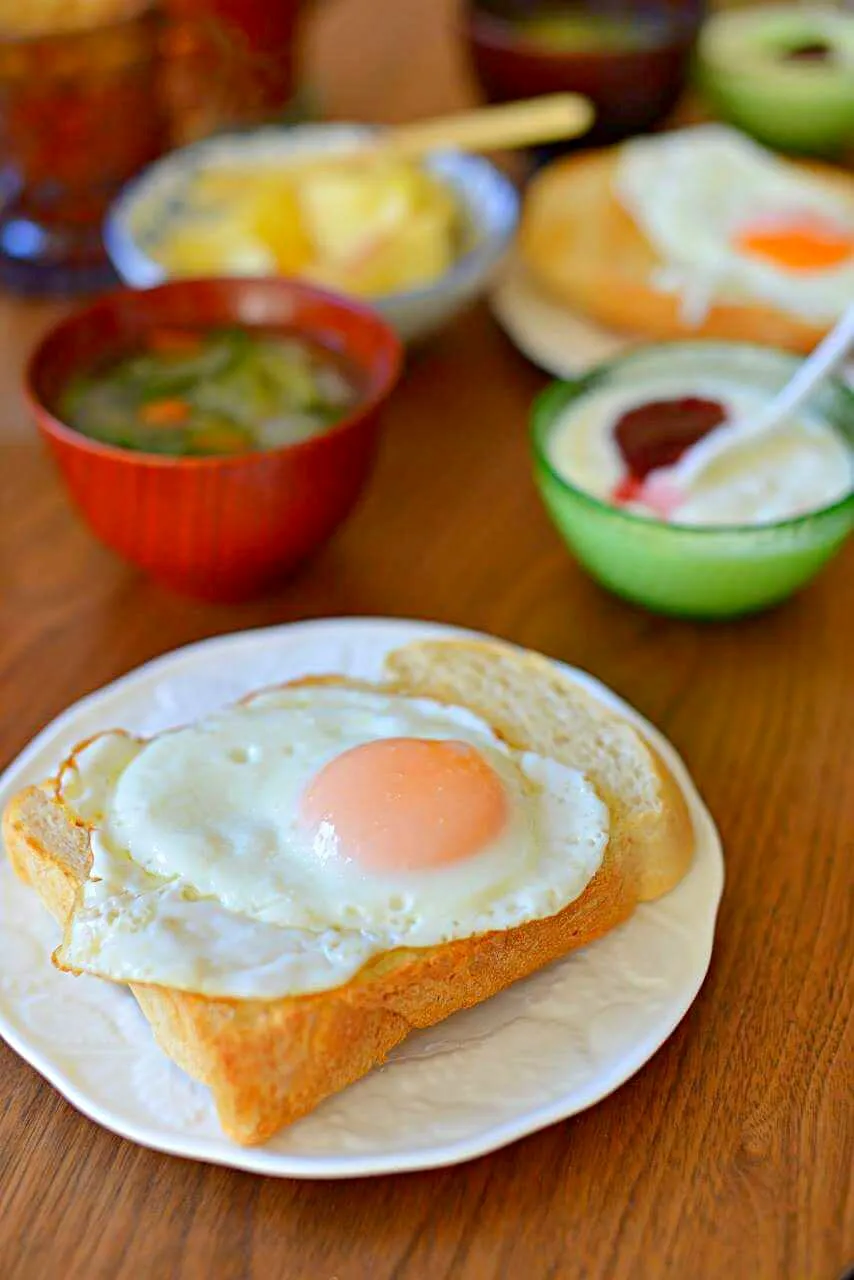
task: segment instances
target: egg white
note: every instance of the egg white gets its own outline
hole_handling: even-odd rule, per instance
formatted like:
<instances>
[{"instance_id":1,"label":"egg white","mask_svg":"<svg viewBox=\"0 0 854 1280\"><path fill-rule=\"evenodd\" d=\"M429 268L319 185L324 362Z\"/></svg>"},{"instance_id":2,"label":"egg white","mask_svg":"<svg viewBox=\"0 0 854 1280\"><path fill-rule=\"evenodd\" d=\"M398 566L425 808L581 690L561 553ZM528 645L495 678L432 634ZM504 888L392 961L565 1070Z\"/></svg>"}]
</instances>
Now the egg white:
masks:
<instances>
[{"instance_id":1,"label":"egg white","mask_svg":"<svg viewBox=\"0 0 854 1280\"><path fill-rule=\"evenodd\" d=\"M661 290L679 293L686 323L700 324L713 300L768 304L811 323L832 323L854 296L854 260L817 271L791 271L737 247L738 232L767 220L788 219L804 215L820 217L854 234L854 198L800 173L745 136L723 125L709 124L622 144L614 179L614 193L655 249L664 266L654 282Z\"/></svg>"},{"instance_id":2,"label":"egg white","mask_svg":"<svg viewBox=\"0 0 854 1280\"><path fill-rule=\"evenodd\" d=\"M515 751L496 737L487 723L460 707L336 686L304 686L273 691L186 728L163 734L147 742L119 733L104 735L78 752L60 776L59 797L91 829L92 870L57 957L61 964L117 980L152 982L210 995L268 998L328 989L348 980L372 955L402 946L423 947L552 915L579 896L601 864L610 829L607 808L583 774L533 753ZM323 765L357 744L400 736L463 740L478 749L500 776L508 801L509 819L498 840L465 861L422 872L367 873L345 859L324 859L298 821L299 797Z\"/></svg>"}]
</instances>

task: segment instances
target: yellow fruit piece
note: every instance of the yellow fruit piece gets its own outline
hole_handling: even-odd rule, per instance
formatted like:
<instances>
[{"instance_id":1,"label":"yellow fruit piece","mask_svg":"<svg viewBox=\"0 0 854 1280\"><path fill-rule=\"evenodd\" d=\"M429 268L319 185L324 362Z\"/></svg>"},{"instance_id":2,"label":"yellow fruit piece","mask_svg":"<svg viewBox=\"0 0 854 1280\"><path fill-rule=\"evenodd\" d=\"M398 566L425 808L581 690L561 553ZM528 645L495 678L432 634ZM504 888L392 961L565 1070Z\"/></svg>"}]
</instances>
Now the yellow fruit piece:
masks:
<instances>
[{"instance_id":1,"label":"yellow fruit piece","mask_svg":"<svg viewBox=\"0 0 854 1280\"><path fill-rule=\"evenodd\" d=\"M409 289L432 282L448 270L457 254L458 216L454 198L445 186L417 164L374 153L303 161L275 169L265 166L220 166L199 172L187 196L187 210L168 225L153 255L173 274L273 272L302 275L335 288L367 296Z\"/></svg>"},{"instance_id":2,"label":"yellow fruit piece","mask_svg":"<svg viewBox=\"0 0 854 1280\"><path fill-rule=\"evenodd\" d=\"M169 225L153 254L172 274L185 275L223 271L236 274L255 273L297 274L312 255L312 246L304 232L295 187L288 171L221 167L200 172L187 195L187 211Z\"/></svg>"},{"instance_id":3,"label":"yellow fruit piece","mask_svg":"<svg viewBox=\"0 0 854 1280\"><path fill-rule=\"evenodd\" d=\"M308 270L310 277L317 282L346 292L368 297L385 293L400 292L424 286L439 278L453 265L455 254L444 224L432 214L423 213L409 219L395 234L375 243L361 258L346 262L326 260L314 263Z\"/></svg>"},{"instance_id":4,"label":"yellow fruit piece","mask_svg":"<svg viewBox=\"0 0 854 1280\"><path fill-rule=\"evenodd\" d=\"M320 261L345 262L366 252L375 241L396 232L404 225L413 203L407 172L384 173L342 162L306 172L300 185L301 206Z\"/></svg>"},{"instance_id":5,"label":"yellow fruit piece","mask_svg":"<svg viewBox=\"0 0 854 1280\"><path fill-rule=\"evenodd\" d=\"M314 257L314 247L304 225L297 189L291 182L282 183L277 187L259 188L251 205L251 221L255 234L267 245L274 255L278 271L283 274L299 274Z\"/></svg>"},{"instance_id":6,"label":"yellow fruit piece","mask_svg":"<svg viewBox=\"0 0 854 1280\"><path fill-rule=\"evenodd\" d=\"M223 169L210 170L200 174L193 188L192 204L196 208L218 213L224 223L265 244L272 252L279 270L285 273L299 270L312 256L312 244L304 229L297 189L296 166L281 169L261 168Z\"/></svg>"},{"instance_id":7,"label":"yellow fruit piece","mask_svg":"<svg viewBox=\"0 0 854 1280\"><path fill-rule=\"evenodd\" d=\"M305 222L315 246L315 258L310 270L311 277L353 292L368 295L401 290L431 281L446 271L454 259L456 231L456 209L449 192L423 170L413 164L382 158L326 166L305 174L299 190Z\"/></svg>"},{"instance_id":8,"label":"yellow fruit piece","mask_svg":"<svg viewBox=\"0 0 854 1280\"><path fill-rule=\"evenodd\" d=\"M165 267L172 276L188 276L224 273L229 274L264 274L277 271L276 256L265 243L243 228L230 225L225 221L213 223L183 220L167 230L160 242L152 251L152 256Z\"/></svg>"}]
</instances>

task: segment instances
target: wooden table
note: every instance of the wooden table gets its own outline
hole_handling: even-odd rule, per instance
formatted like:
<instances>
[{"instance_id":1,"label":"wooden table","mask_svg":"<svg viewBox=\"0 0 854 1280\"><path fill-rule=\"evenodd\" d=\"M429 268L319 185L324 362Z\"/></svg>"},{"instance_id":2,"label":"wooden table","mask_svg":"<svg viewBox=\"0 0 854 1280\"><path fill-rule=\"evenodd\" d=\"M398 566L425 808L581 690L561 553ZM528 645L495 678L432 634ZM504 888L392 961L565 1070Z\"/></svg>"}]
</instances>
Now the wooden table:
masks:
<instances>
[{"instance_id":1,"label":"wooden table","mask_svg":"<svg viewBox=\"0 0 854 1280\"><path fill-rule=\"evenodd\" d=\"M1 299L0 309L0 765L11 759L36 730L73 700L158 653L211 634L312 616L361 614L419 616L482 628L588 668L660 725L682 752L720 825L727 853L728 879L711 973L692 1010L651 1063L617 1093L585 1114L490 1156L448 1171L327 1184L278 1181L157 1155L116 1138L82 1117L12 1052L0 1045L0 1273L3 1277L278 1278L285 1280L439 1280L587 1278L594 1280L836 1280L854 1257L852 1069L852 833L854 826L851 646L854 557L850 549L803 595L764 618L706 627L651 617L605 595L571 562L542 512L529 477L525 413L543 378L513 351L482 309L465 318L414 360L388 414L388 436L379 471L363 506L335 543L274 597L238 608L200 605L163 593L117 561L81 528L24 414L17 390L24 355L57 309ZM318 79L337 115L399 118L456 104L465 92L445 0L342 0L320 13L311 46Z\"/></svg>"}]
</instances>

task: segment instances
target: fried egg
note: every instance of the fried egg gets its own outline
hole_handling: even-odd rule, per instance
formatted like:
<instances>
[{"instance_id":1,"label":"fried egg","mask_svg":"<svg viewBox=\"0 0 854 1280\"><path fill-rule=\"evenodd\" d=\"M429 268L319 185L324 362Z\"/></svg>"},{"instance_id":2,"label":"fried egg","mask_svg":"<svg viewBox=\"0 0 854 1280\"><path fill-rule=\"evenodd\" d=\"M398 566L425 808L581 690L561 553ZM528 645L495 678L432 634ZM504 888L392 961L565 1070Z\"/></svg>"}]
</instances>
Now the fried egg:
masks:
<instances>
[{"instance_id":1,"label":"fried egg","mask_svg":"<svg viewBox=\"0 0 854 1280\"><path fill-rule=\"evenodd\" d=\"M400 947L425 947L553 915L580 895L601 864L609 831L608 809L584 775L552 759L509 747L482 719L463 708L355 687L305 684L272 691L192 725L145 741L120 732L102 735L77 751L59 774L58 796L90 831L93 867L56 958L61 965L121 981L145 981L214 996L271 997L329 989L348 980L374 955Z\"/></svg>"},{"instance_id":2,"label":"fried egg","mask_svg":"<svg viewBox=\"0 0 854 1280\"><path fill-rule=\"evenodd\" d=\"M663 265L654 283L661 289L680 295L685 322L699 325L713 301L767 304L809 322L833 324L854 295L854 197L791 166L735 130L713 123L627 143L621 149L614 180L616 196L655 249Z\"/></svg>"}]
</instances>

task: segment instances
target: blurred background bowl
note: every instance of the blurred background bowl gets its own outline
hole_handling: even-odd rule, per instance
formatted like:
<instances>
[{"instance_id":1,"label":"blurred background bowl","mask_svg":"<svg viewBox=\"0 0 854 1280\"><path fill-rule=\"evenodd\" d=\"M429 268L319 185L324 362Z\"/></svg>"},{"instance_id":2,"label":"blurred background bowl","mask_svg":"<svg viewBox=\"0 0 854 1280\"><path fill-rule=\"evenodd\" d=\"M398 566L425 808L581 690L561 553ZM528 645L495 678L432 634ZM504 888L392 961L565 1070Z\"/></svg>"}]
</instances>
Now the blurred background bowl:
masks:
<instances>
[{"instance_id":1,"label":"blurred background bowl","mask_svg":"<svg viewBox=\"0 0 854 1280\"><path fill-rule=\"evenodd\" d=\"M464 28L473 68L488 98L497 102L572 89L590 97L596 109L596 124L580 141L547 149L549 154L572 147L607 144L653 127L673 109L686 83L694 43L706 9L705 0L614 0L607 4L587 0L465 0Z\"/></svg>"},{"instance_id":2,"label":"blurred background bowl","mask_svg":"<svg viewBox=\"0 0 854 1280\"><path fill-rule=\"evenodd\" d=\"M589 393L631 379L642 399L646 377L659 387L662 374L679 371L713 372L767 392L769 398L787 382L800 361L780 351L743 344L708 342L679 342L641 347L573 381L553 383L535 402L532 425L535 479L546 507L567 547L595 579L617 594L656 612L699 618L722 618L757 611L779 602L807 583L842 545L854 527L854 493L828 507L798 517L763 525L701 526L680 525L643 517L602 501L576 487L557 472L549 459L547 443L557 422ZM840 382L829 380L814 396L807 407L842 435L854 452L854 394Z\"/></svg>"},{"instance_id":3,"label":"blurred background bowl","mask_svg":"<svg viewBox=\"0 0 854 1280\"><path fill-rule=\"evenodd\" d=\"M147 291L120 290L72 314L52 329L31 358L26 376L30 408L54 455L72 499L95 534L125 558L171 588L200 597L230 600L256 595L287 574L329 539L355 504L370 474L378 438L380 409L399 375L401 351L397 336L379 316L362 305L293 281L248 278L173 282ZM151 330L166 325L181 327L255 326L300 335L344 356L357 374L362 394L355 410L324 434L276 450L206 457L167 457L120 449L80 434L56 416L57 400L71 378L143 345Z\"/></svg>"},{"instance_id":4,"label":"blurred background bowl","mask_svg":"<svg viewBox=\"0 0 854 1280\"><path fill-rule=\"evenodd\" d=\"M163 219L176 210L192 177L207 166L256 159L267 165L278 157L289 160L298 154L313 155L368 143L377 135L369 126L324 124L285 128L272 126L241 134L224 135L189 146L161 159L126 187L108 214L104 234L107 251L119 276L128 284L139 288L161 283L168 277L165 269L148 251L152 236L162 231ZM446 151L429 157L425 166L448 186L459 205L465 240L462 252L449 271L432 284L409 291L378 295L368 300L407 342L421 339L443 326L487 288L516 230L520 202L514 186L496 167L482 157Z\"/></svg>"},{"instance_id":5,"label":"blurred background bowl","mask_svg":"<svg viewBox=\"0 0 854 1280\"><path fill-rule=\"evenodd\" d=\"M854 13L824 5L761 6L713 15L703 30L697 49L697 81L709 104L725 120L741 128L769 146L789 151L833 157L854 144Z\"/></svg>"}]
</instances>

